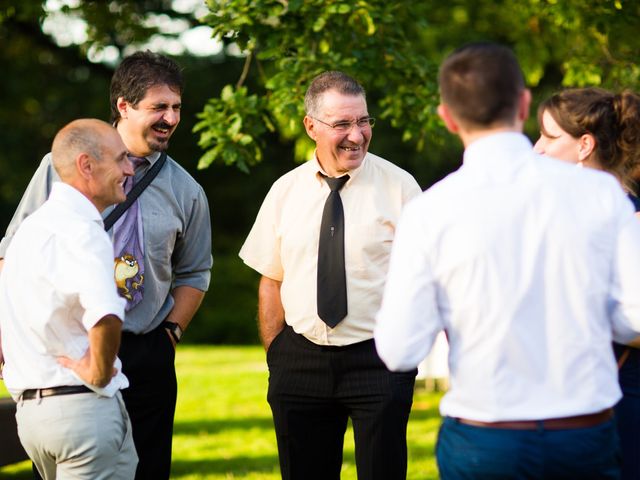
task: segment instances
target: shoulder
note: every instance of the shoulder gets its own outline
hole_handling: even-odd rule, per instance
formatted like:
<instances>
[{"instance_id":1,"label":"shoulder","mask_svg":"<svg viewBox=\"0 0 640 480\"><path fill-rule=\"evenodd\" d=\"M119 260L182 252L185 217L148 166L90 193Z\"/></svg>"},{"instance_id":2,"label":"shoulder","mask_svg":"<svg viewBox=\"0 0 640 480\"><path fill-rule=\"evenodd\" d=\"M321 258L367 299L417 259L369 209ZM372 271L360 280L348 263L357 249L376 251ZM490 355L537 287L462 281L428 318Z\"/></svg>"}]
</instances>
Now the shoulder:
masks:
<instances>
[{"instance_id":1,"label":"shoulder","mask_svg":"<svg viewBox=\"0 0 640 480\"><path fill-rule=\"evenodd\" d=\"M535 154L535 163L543 174L544 182L548 184L552 184L559 189L565 189L570 186L573 189L583 189L588 192L593 196L597 196L597 192L609 192L617 196L622 192L622 188L618 180L610 173L591 168L581 168L577 165L552 158Z\"/></svg>"},{"instance_id":2,"label":"shoulder","mask_svg":"<svg viewBox=\"0 0 640 480\"><path fill-rule=\"evenodd\" d=\"M83 216L51 200L48 200L22 223L16 235L17 240L23 235L32 236L42 242L48 238L55 239L55 244L59 248L73 252L94 252L111 257L113 253L113 249L110 238L99 223Z\"/></svg>"},{"instance_id":3,"label":"shoulder","mask_svg":"<svg viewBox=\"0 0 640 480\"><path fill-rule=\"evenodd\" d=\"M170 176L173 181L177 181L181 183L183 188L196 191L202 190L201 186L186 169L171 157L167 156L166 164L165 165L160 172L159 175Z\"/></svg>"},{"instance_id":4,"label":"shoulder","mask_svg":"<svg viewBox=\"0 0 640 480\"><path fill-rule=\"evenodd\" d=\"M413 176L408 172L389 161L379 156L369 152L366 158L366 166L371 169L383 175L397 180L403 182L413 184L417 183Z\"/></svg>"},{"instance_id":5,"label":"shoulder","mask_svg":"<svg viewBox=\"0 0 640 480\"><path fill-rule=\"evenodd\" d=\"M285 195L295 187L307 188L305 184L316 180L316 171L314 163L311 159L307 161L291 170L280 177L274 182L267 195L269 197L280 197Z\"/></svg>"},{"instance_id":6,"label":"shoulder","mask_svg":"<svg viewBox=\"0 0 640 480\"><path fill-rule=\"evenodd\" d=\"M402 204L406 204L410 200L416 197L423 191L413 176L408 172L387 160L372 153L368 153L363 166L362 178L367 182L371 181L375 186L376 190L381 192L385 192L393 198L399 199Z\"/></svg>"},{"instance_id":7,"label":"shoulder","mask_svg":"<svg viewBox=\"0 0 640 480\"><path fill-rule=\"evenodd\" d=\"M168 192L172 192L172 196L180 203L188 203L205 201L208 202L204 189L193 177L188 171L171 157L168 156L165 164L158 174L158 181L154 180L151 185L158 189Z\"/></svg>"},{"instance_id":8,"label":"shoulder","mask_svg":"<svg viewBox=\"0 0 640 480\"><path fill-rule=\"evenodd\" d=\"M315 178L316 169L316 165L313 160L308 160L294 168L280 177L274 182L274 186L277 185L285 186L296 182L301 179L306 178Z\"/></svg>"}]
</instances>

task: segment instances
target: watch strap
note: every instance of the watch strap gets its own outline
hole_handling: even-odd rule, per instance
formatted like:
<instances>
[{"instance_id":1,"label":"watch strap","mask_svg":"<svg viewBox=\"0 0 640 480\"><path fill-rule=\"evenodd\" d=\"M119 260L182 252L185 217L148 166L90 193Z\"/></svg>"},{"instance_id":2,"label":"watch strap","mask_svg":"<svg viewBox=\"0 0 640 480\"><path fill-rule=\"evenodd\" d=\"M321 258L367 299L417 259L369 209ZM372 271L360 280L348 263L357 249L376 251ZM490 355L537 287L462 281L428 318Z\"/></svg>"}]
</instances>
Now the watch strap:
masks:
<instances>
[{"instance_id":1,"label":"watch strap","mask_svg":"<svg viewBox=\"0 0 640 480\"><path fill-rule=\"evenodd\" d=\"M177 344L178 343L179 343L182 337L183 332L182 331L181 327L176 322L164 321L162 324L163 327L167 329Z\"/></svg>"}]
</instances>

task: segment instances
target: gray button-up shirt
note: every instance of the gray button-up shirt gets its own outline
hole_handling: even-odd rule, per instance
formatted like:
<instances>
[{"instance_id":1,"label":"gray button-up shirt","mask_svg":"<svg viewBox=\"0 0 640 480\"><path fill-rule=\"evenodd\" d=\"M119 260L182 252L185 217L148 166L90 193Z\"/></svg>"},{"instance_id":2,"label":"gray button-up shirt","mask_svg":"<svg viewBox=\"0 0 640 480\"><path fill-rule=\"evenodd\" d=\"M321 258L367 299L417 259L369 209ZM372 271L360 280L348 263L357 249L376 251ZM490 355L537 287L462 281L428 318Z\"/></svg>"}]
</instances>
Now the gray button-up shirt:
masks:
<instances>
[{"instance_id":1,"label":"gray button-up shirt","mask_svg":"<svg viewBox=\"0 0 640 480\"><path fill-rule=\"evenodd\" d=\"M123 330L135 333L146 333L157 327L167 316L175 304L170 290L180 286L188 286L204 291L208 289L212 264L211 247L211 229L208 202L202 187L176 162L168 156L166 163L153 181L139 197L140 207L142 213L145 249L145 287L143 300L126 314ZM51 155L47 153L29 184L0 244L0 258L4 258L6 250L21 222L47 199L53 182L60 179L51 163ZM142 177L151 166L146 165L136 170L136 180ZM157 152L147 157L151 165L161 156ZM103 213L103 217L107 216L113 208L108 208Z\"/></svg>"}]
</instances>

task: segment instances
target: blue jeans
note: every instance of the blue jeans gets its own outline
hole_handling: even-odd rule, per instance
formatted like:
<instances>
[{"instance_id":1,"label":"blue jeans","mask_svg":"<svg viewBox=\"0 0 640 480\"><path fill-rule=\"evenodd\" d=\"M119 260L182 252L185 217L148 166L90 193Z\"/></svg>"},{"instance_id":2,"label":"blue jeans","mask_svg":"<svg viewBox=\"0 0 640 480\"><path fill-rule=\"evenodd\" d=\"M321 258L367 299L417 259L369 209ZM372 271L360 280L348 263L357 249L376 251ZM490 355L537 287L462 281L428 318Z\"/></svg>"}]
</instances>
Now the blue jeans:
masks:
<instances>
[{"instance_id":1,"label":"blue jeans","mask_svg":"<svg viewBox=\"0 0 640 480\"><path fill-rule=\"evenodd\" d=\"M620 460L619 443L614 419L593 427L563 430L513 430L479 427L462 424L455 419L446 417L440 429L436 450L438 466L442 480L455 479L582 479L620 479Z\"/></svg>"}]
</instances>

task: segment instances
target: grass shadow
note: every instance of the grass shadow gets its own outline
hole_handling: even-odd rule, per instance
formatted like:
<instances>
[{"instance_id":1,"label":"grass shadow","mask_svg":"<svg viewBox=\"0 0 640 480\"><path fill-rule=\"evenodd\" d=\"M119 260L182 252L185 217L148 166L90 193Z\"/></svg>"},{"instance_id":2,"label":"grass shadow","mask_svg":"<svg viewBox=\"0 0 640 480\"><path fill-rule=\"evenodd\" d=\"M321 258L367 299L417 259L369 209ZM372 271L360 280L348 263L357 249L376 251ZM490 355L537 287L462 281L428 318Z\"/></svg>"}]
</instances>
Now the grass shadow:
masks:
<instances>
[{"instance_id":1,"label":"grass shadow","mask_svg":"<svg viewBox=\"0 0 640 480\"><path fill-rule=\"evenodd\" d=\"M260 455L258 456L236 456L229 458L193 459L195 460L181 459L174 459L172 463L172 476L200 474L225 474L231 478L241 478L258 473L279 473L279 465L277 455Z\"/></svg>"},{"instance_id":2,"label":"grass shadow","mask_svg":"<svg viewBox=\"0 0 640 480\"><path fill-rule=\"evenodd\" d=\"M256 429L267 430L273 430L273 420L269 417L250 417L248 418L238 418L214 420L210 419L200 419L188 421L176 421L174 425L174 434L185 435L193 435L205 432L211 434L215 434L227 430L252 430Z\"/></svg>"}]
</instances>

